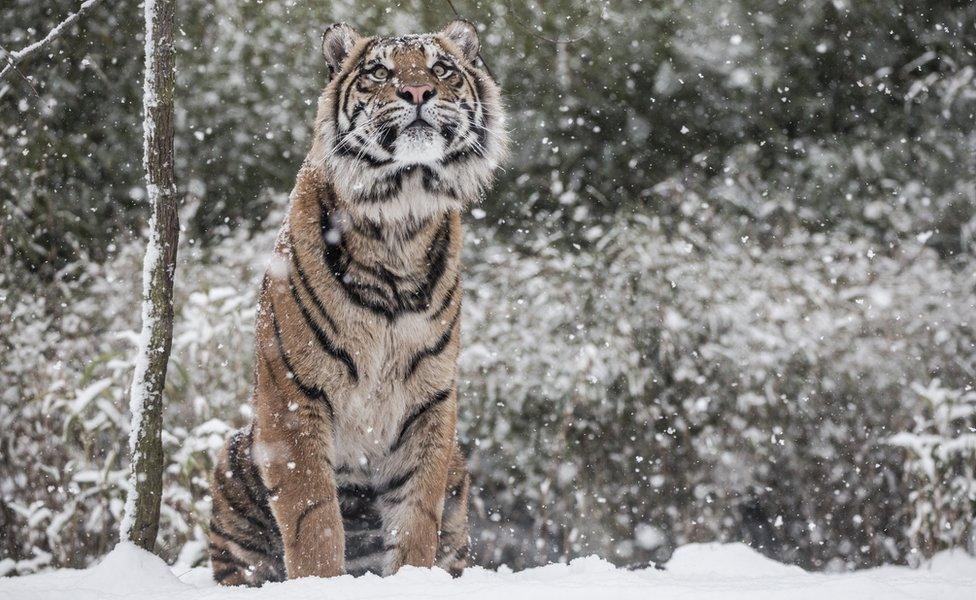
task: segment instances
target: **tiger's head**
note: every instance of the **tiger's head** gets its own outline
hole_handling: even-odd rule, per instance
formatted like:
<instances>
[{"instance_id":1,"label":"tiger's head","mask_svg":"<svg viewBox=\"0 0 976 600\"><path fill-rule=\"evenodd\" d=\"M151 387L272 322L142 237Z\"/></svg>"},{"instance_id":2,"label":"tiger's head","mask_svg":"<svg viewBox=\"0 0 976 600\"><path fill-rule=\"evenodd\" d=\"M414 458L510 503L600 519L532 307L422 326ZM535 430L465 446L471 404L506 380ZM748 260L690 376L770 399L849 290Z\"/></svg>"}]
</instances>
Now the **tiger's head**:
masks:
<instances>
[{"instance_id":1,"label":"tiger's head","mask_svg":"<svg viewBox=\"0 0 976 600\"><path fill-rule=\"evenodd\" d=\"M473 65L480 49L475 27L464 21L454 21L438 33L389 37L363 37L345 23L330 26L323 36L323 52L333 75L319 101L315 140L310 158L329 174L343 208L353 215L379 221L426 218L440 212L459 209L478 198L490 182L507 149L507 140L498 87L486 73Z\"/></svg>"}]
</instances>

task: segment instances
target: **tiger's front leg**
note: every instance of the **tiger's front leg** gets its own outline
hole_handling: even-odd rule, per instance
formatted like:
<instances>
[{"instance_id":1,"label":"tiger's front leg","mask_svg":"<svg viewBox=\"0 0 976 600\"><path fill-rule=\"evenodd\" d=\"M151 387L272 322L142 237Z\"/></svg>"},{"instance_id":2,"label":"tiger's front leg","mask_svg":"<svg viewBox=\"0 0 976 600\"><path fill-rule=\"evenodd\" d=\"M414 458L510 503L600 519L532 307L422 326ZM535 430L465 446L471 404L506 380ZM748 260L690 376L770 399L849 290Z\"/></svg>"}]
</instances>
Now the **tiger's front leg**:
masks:
<instances>
[{"instance_id":1,"label":"tiger's front leg","mask_svg":"<svg viewBox=\"0 0 976 600\"><path fill-rule=\"evenodd\" d=\"M304 444L293 444L290 449L295 460L283 465L273 462L264 470L265 476L269 482L280 482L271 489L270 506L281 531L286 571L288 578L312 576L329 577L340 575L344 573L344 531L339 508L334 477L316 458L319 454Z\"/></svg>"},{"instance_id":2,"label":"tiger's front leg","mask_svg":"<svg viewBox=\"0 0 976 600\"><path fill-rule=\"evenodd\" d=\"M391 464L396 465L393 488L382 497L384 524L388 538L388 547L392 550L386 574L395 573L403 565L430 567L434 565L437 549L450 461L455 448L456 402L456 390L452 389L434 395L418 408L406 421L391 449Z\"/></svg>"},{"instance_id":3,"label":"tiger's front leg","mask_svg":"<svg viewBox=\"0 0 976 600\"><path fill-rule=\"evenodd\" d=\"M311 403L295 391L266 386L265 391L273 393L276 401L257 402L258 409L255 431L255 461L269 490L269 505L281 532L287 578L310 576L329 577L343 574L345 545L344 532L331 460L331 414L321 405ZM261 369L274 368L265 363Z\"/></svg>"}]
</instances>

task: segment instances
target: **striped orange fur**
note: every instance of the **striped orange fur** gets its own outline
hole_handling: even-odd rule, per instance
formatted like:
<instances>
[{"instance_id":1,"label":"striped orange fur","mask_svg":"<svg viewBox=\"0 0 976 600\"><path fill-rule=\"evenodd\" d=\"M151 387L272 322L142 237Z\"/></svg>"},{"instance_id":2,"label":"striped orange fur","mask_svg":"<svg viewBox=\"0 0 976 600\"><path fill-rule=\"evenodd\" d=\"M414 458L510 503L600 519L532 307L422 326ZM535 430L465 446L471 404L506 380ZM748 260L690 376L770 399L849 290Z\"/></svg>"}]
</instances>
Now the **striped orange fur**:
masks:
<instances>
[{"instance_id":1,"label":"striped orange fur","mask_svg":"<svg viewBox=\"0 0 976 600\"><path fill-rule=\"evenodd\" d=\"M467 565L467 504L469 477L457 441L457 359L460 346L462 209L485 191L506 149L504 118L496 84L473 64L479 48L473 26L457 20L439 33L389 38L364 38L344 24L333 25L325 34L323 49L334 75L320 98L313 145L297 177L289 207L262 290L256 330L256 367L253 423L230 439L217 460L212 483L211 559L216 581L229 585L255 585L289 578L371 572L388 575L404 565L439 566L457 574Z\"/></svg>"}]
</instances>

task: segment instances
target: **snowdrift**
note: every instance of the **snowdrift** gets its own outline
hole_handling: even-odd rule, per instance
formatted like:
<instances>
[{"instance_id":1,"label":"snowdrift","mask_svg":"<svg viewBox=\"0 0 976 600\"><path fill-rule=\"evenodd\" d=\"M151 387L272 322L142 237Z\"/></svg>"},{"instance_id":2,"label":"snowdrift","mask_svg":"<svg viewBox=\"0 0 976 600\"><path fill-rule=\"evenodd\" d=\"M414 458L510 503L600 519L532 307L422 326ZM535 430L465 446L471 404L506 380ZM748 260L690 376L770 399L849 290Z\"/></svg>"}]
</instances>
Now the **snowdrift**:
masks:
<instances>
[{"instance_id":1,"label":"snowdrift","mask_svg":"<svg viewBox=\"0 0 976 600\"><path fill-rule=\"evenodd\" d=\"M948 600L976 599L976 559L961 552L940 554L920 569L888 567L845 574L816 574L768 560L742 544L688 545L678 549L665 571L652 570L624 571L597 557L579 558L568 564L555 564L514 573L471 568L460 579L452 579L445 571L407 568L389 579L370 575L357 578L307 579L267 585L261 589L218 588L211 582L209 569L201 568L176 573L160 559L129 544L121 544L98 565L88 570L65 570L19 578L0 579L0 598L6 600L113 600L123 598L141 600L323 600L359 599L511 600L676 599L759 600L766 598L857 600L904 598Z\"/></svg>"}]
</instances>

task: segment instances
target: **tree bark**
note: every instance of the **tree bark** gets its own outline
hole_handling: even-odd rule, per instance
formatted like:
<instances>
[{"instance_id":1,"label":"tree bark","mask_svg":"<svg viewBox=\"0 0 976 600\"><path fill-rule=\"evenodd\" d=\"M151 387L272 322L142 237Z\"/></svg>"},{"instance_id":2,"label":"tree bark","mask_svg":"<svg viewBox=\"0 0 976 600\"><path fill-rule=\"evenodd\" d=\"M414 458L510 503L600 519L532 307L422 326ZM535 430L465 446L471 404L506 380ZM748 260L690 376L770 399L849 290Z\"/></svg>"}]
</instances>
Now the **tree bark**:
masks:
<instances>
[{"instance_id":1,"label":"tree bark","mask_svg":"<svg viewBox=\"0 0 976 600\"><path fill-rule=\"evenodd\" d=\"M154 548L158 530L164 462L161 439L164 383L171 346L173 313L172 294L179 230L173 154L173 100L175 72L173 42L175 0L145 0L146 42L145 46L144 117L144 161L148 197L152 210L149 226L149 235L143 270L142 331L130 397L132 424L130 435L131 462L130 485L121 530L122 537L150 551Z\"/></svg>"}]
</instances>

